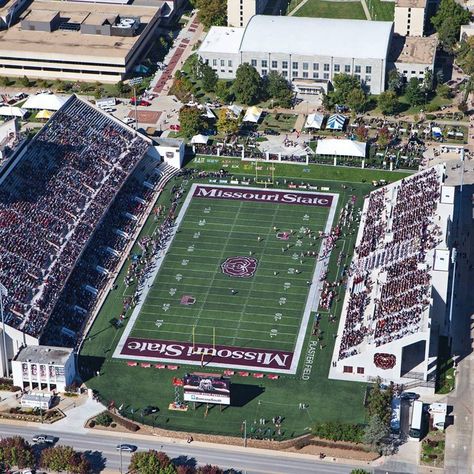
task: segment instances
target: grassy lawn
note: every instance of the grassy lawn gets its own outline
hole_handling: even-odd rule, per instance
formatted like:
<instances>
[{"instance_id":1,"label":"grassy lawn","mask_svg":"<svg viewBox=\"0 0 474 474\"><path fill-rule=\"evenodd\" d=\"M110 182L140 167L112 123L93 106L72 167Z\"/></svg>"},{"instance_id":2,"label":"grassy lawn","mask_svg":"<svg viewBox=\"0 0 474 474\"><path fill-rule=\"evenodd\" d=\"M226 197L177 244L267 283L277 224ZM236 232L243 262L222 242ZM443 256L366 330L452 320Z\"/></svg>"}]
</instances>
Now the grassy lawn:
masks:
<instances>
[{"instance_id":1,"label":"grassy lawn","mask_svg":"<svg viewBox=\"0 0 474 474\"><path fill-rule=\"evenodd\" d=\"M436 393L443 394L451 393L455 386L455 370L453 366L453 359L451 358L450 349L448 343L448 339L445 337L440 337L439 340L438 361L436 387Z\"/></svg>"},{"instance_id":2,"label":"grassy lawn","mask_svg":"<svg viewBox=\"0 0 474 474\"><path fill-rule=\"evenodd\" d=\"M367 0L367 6L371 15L371 20L382 21L393 21L394 17L394 2L389 1L375 0Z\"/></svg>"},{"instance_id":3,"label":"grassy lawn","mask_svg":"<svg viewBox=\"0 0 474 474\"><path fill-rule=\"evenodd\" d=\"M422 464L440 468L443 467L444 461L445 442L445 438L444 433L437 430L432 430L422 442L422 447L421 458Z\"/></svg>"},{"instance_id":4,"label":"grassy lawn","mask_svg":"<svg viewBox=\"0 0 474 474\"><path fill-rule=\"evenodd\" d=\"M298 116L293 114L284 114L280 113L275 115L276 114L268 113L264 118L262 122L258 125L258 130L263 131L264 129L271 128L279 131L283 133L290 132L293 130Z\"/></svg>"},{"instance_id":5,"label":"grassy lawn","mask_svg":"<svg viewBox=\"0 0 474 474\"><path fill-rule=\"evenodd\" d=\"M285 439L306 432L314 423L333 420L348 423L362 423L366 420L363 405L365 384L328 380L328 372L338 324L331 324L324 316L321 321L322 341L317 343L314 360L303 376L304 361L311 339L311 323L307 327L298 372L294 375L282 375L279 380L259 379L236 376L232 378L232 405L222 411L215 407L210 409L206 417L204 407L184 413L169 411L168 404L173 401L175 394L171 379L193 370L219 372L213 367L182 366L176 371L172 371L127 366L123 359L113 359L112 354L123 330L112 323L122 311L124 297L133 293L134 287L125 288L124 277L131 262L127 260L116 281L118 287L110 292L83 346L79 360L79 366L88 387L98 390L104 402L114 401L128 417L142 421L140 411L147 405L159 406L159 413L142 419L148 424L175 430L204 432L241 436L242 420L248 420L250 433L257 425L253 422L262 417L269 419L278 415L285 417L280 438ZM340 193L337 214L353 194L357 196L357 206L361 206L363 196L372 189L371 180L384 178L392 181L403 178L404 174L336 168L323 166L274 165L282 189L284 180L306 181L318 186L329 186L333 192ZM254 175L253 164L232 160L200 157L187 165L207 170L227 168L234 175ZM328 281L335 280L340 270L337 261L340 251L349 254L341 260L341 265L349 264L356 233L348 231L345 238L338 240L330 262ZM168 298L175 264L184 241L180 237L173 246L170 256L165 258L166 283L156 289L158 298ZM223 239L217 239L220 227L215 224L202 235L202 243L211 253L224 248ZM251 207L239 219L251 212L254 218L247 225L264 226L271 214L264 216L257 213L258 209ZM156 204L170 205L171 187L181 182L179 178L169 183ZM273 243L263 254L262 271L266 272L276 261L276 254L270 258ZM140 236L151 235L162 220L150 216ZM295 220L301 217L297 206L292 206L292 215L287 215L275 207L273 213L279 219ZM250 317L256 310L249 306L243 311L247 316L241 329L251 327L248 323L257 320ZM290 282L296 298L303 290L295 274ZM161 305L149 316L153 321L167 317ZM219 209L221 225L228 225L229 209ZM336 298L330 311L338 317L343 301ZM260 295L267 289L264 277L254 291ZM215 273L215 284L209 287L213 296L222 276ZM223 304L234 297L215 294L212 298L217 298ZM218 315L215 325L225 326L224 317ZM189 226L196 219L195 208L190 215ZM184 221L183 233L194 232ZM143 252L136 244L131 253ZM300 402L309 405L304 411L299 408ZM256 339L258 334L252 333L247 339ZM243 245L232 239L229 245ZM207 271L204 261L199 261L200 266ZM186 332L186 338L191 332L191 324ZM268 312L274 303L268 301ZM263 328L263 319L259 319L259 325ZM188 255L188 247L181 250ZM187 188L191 182L182 182ZM315 216L315 226L320 218ZM193 291L201 291L195 285ZM188 308L177 308L181 312ZM240 311L235 311L237 319Z\"/></svg>"},{"instance_id":6,"label":"grassy lawn","mask_svg":"<svg viewBox=\"0 0 474 474\"><path fill-rule=\"evenodd\" d=\"M366 19L361 3L359 1L351 2L342 2L338 1L336 2L320 0L307 0L309 1L295 13L295 16L306 17L333 18L356 19Z\"/></svg>"},{"instance_id":7,"label":"grassy lawn","mask_svg":"<svg viewBox=\"0 0 474 474\"><path fill-rule=\"evenodd\" d=\"M410 106L404 94L399 97L399 101L401 105L402 111L404 114L411 115L419 114L421 110L426 110L427 106L431 105L438 108L452 104L452 99L446 99L439 96L435 96L425 104L418 106Z\"/></svg>"}]
</instances>

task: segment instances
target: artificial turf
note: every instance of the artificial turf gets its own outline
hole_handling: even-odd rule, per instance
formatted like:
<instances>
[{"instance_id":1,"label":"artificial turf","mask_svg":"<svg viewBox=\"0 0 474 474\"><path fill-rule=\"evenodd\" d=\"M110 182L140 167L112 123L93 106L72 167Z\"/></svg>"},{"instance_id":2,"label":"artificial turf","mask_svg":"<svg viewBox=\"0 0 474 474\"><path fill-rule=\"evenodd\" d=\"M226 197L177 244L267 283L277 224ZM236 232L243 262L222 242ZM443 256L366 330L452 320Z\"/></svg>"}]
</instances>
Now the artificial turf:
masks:
<instances>
[{"instance_id":1,"label":"artificial turf","mask_svg":"<svg viewBox=\"0 0 474 474\"><path fill-rule=\"evenodd\" d=\"M176 371L159 370L154 368L128 367L123 359L115 359L111 357L124 328L116 328L111 322L123 310L124 278L130 261L126 261L117 278L117 289L111 290L83 345L79 359L79 368L88 387L96 389L105 403L113 400L126 416L167 429L242 436L242 420L248 420L249 431L272 430L272 426L260 427L257 421L262 417L268 420L277 415L284 416L280 438L285 439L305 432L313 423L322 421L363 422L365 418L363 401L366 384L329 380L328 373L338 324L330 323L324 311L321 323L321 341L315 340L311 335L311 324L307 329L300 365L295 375L282 375L279 380L258 379L236 376L232 377L232 405L221 412L218 408L210 409L206 417L204 408L181 413L168 410L168 404L176 397L171 378L196 370L196 367L182 366ZM263 273L277 265L277 255L287 267L289 255L281 256L281 245L269 240L272 211L268 211L251 220L259 226L258 232L245 228L242 237L225 244L217 237L221 224L203 231L214 244L206 244L203 238L198 239L200 248L188 253L188 240L194 229L193 219L186 219L183 224L183 239L179 236L163 269L169 272L160 295L165 297L178 281L171 279L178 271L173 269L173 261L179 268L179 273L183 274L182 258L193 258L204 251L213 256L216 281L205 288L224 288L223 302L235 297L227 292L226 276L220 273L217 263L222 257L242 249L245 239L257 251L260 243L269 247L261 254ZM402 178L406 174L323 166L275 165L275 178L283 188L285 181L310 182L314 185L329 187L339 194L339 209L354 195L358 197L355 205L361 207L363 198L372 188L371 180L386 179L391 182ZM342 266L350 262L354 243L356 226L336 243L330 262L328 280L333 281L339 276ZM203 158L190 162L190 166L209 170L228 169L229 173L253 176L252 164L235 160ZM170 202L170 188L182 179L172 181L164 190L157 203L168 206ZM159 223L151 216L140 236L150 235ZM160 407L159 414L142 417L141 411L147 404ZM225 225L229 226L234 218L224 201L219 212L225 215ZM298 284L299 280L291 278L294 298L301 292L304 299L306 289ZM207 205L203 203L192 203L191 216L198 217ZM340 301L336 299L330 311L338 317L342 303L342 287ZM217 208L214 200L209 217L217 221ZM262 274L256 281L264 281L267 277L273 286L273 275ZM236 331L234 325L231 337L243 337L244 331ZM215 317L213 324L222 328L227 324ZM244 312L246 322L253 321L250 309ZM168 317L161 311L159 318L151 315L150 322ZM292 206L290 211L301 218L298 206ZM261 323L258 334L270 334ZM243 210L246 215L256 211L253 206ZM319 226L325 221L324 214L316 218ZM265 343L274 344L278 340L267 337ZM193 289L199 302L202 290ZM281 291L286 280L274 286ZM216 373L216 367L199 369ZM273 305L275 300L270 298L264 306ZM182 337L191 337L189 330L183 332ZM257 242L257 233L262 234L262 242ZM136 245L132 252L138 253L142 250ZM337 264L340 252L346 254ZM287 212L274 208L273 213ZM256 294L260 295L260 288L255 288ZM180 250L187 255L180 258ZM308 407L300 410L300 403ZM203 338L207 338L202 325ZM254 328L254 324L248 324L249 329ZM241 284L251 285L250 281Z\"/></svg>"}]
</instances>

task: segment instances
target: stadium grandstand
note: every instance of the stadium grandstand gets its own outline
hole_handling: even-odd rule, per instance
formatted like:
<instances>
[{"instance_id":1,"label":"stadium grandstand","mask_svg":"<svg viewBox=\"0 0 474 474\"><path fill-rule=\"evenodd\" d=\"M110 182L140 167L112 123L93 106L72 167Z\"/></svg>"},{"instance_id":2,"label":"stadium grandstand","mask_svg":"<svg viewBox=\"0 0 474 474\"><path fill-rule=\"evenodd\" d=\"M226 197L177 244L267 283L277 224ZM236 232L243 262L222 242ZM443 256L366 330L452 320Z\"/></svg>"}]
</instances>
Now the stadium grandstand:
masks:
<instances>
[{"instance_id":1,"label":"stadium grandstand","mask_svg":"<svg viewBox=\"0 0 474 474\"><path fill-rule=\"evenodd\" d=\"M437 344L439 336L449 331L446 304L450 265L450 224L453 216L455 192L453 187L443 185L445 170L443 165L438 165L372 192L365 201L353 260L350 268L342 314L329 377L348 380L369 381L377 377L403 384L412 383L417 380L429 387L433 385L433 379L436 369Z\"/></svg>"},{"instance_id":2,"label":"stadium grandstand","mask_svg":"<svg viewBox=\"0 0 474 474\"><path fill-rule=\"evenodd\" d=\"M9 357L23 344L34 345L49 342L59 345L74 345L111 274L116 269L121 256L141 218L145 214L164 169L156 157L148 153L152 142L134 130L74 95L60 108L24 150L16 157L0 179L0 281L6 288L9 294L3 299Z\"/></svg>"}]
</instances>

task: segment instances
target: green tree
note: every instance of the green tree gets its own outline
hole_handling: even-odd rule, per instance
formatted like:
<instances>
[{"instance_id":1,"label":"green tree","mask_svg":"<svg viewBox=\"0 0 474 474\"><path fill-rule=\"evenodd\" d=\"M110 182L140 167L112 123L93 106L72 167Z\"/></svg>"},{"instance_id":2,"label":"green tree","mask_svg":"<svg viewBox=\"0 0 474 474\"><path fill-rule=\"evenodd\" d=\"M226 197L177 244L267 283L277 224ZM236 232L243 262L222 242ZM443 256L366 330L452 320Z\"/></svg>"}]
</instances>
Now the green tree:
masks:
<instances>
[{"instance_id":1,"label":"green tree","mask_svg":"<svg viewBox=\"0 0 474 474\"><path fill-rule=\"evenodd\" d=\"M353 469L350 474L370 474L369 472L363 469Z\"/></svg>"},{"instance_id":2,"label":"green tree","mask_svg":"<svg viewBox=\"0 0 474 474\"><path fill-rule=\"evenodd\" d=\"M347 94L346 103L350 108L354 112L363 112L367 105L367 99L366 95L359 85L359 88L355 88Z\"/></svg>"},{"instance_id":3,"label":"green tree","mask_svg":"<svg viewBox=\"0 0 474 474\"><path fill-rule=\"evenodd\" d=\"M233 86L233 91L238 102L248 105L256 104L261 96L262 92L262 81L259 74L255 68L248 63L244 63L239 66L236 72L236 77Z\"/></svg>"},{"instance_id":4,"label":"green tree","mask_svg":"<svg viewBox=\"0 0 474 474\"><path fill-rule=\"evenodd\" d=\"M217 84L218 80L218 76L216 72L207 64L201 61L201 63L199 66L199 75L201 80L202 86L205 92L209 92L214 90Z\"/></svg>"},{"instance_id":5,"label":"green tree","mask_svg":"<svg viewBox=\"0 0 474 474\"><path fill-rule=\"evenodd\" d=\"M176 472L176 470L171 462L170 458L165 453L154 450L148 450L150 451L136 452L132 455L129 467L129 472L140 474L172 474Z\"/></svg>"},{"instance_id":6,"label":"green tree","mask_svg":"<svg viewBox=\"0 0 474 474\"><path fill-rule=\"evenodd\" d=\"M333 100L335 104L343 105L347 105L349 94L355 90L361 90L361 85L359 80L354 76L346 74L336 74L333 79L333 85L335 90L329 94L333 95Z\"/></svg>"},{"instance_id":7,"label":"green tree","mask_svg":"<svg viewBox=\"0 0 474 474\"><path fill-rule=\"evenodd\" d=\"M421 86L424 92L432 93L435 88L435 78L432 71L428 70L425 73Z\"/></svg>"},{"instance_id":8,"label":"green tree","mask_svg":"<svg viewBox=\"0 0 474 474\"><path fill-rule=\"evenodd\" d=\"M28 87L32 84L27 76L23 76L19 81L22 86L24 87Z\"/></svg>"},{"instance_id":9,"label":"green tree","mask_svg":"<svg viewBox=\"0 0 474 474\"><path fill-rule=\"evenodd\" d=\"M11 82L11 81L8 77L4 76L1 76L0 79L0 86L5 87L9 86Z\"/></svg>"},{"instance_id":10,"label":"green tree","mask_svg":"<svg viewBox=\"0 0 474 474\"><path fill-rule=\"evenodd\" d=\"M40 463L42 468L58 472L65 471L74 474L89 474L91 471L91 467L85 456L81 453L77 452L70 446L55 446L50 448L45 449L41 452Z\"/></svg>"},{"instance_id":11,"label":"green tree","mask_svg":"<svg viewBox=\"0 0 474 474\"><path fill-rule=\"evenodd\" d=\"M218 132L226 136L232 135L237 133L239 129L239 124L238 120L230 116L225 108L221 108L219 112L217 122L216 124Z\"/></svg>"},{"instance_id":12,"label":"green tree","mask_svg":"<svg viewBox=\"0 0 474 474\"><path fill-rule=\"evenodd\" d=\"M378 97L378 106L383 115L392 115L396 113L398 109L399 105L398 97L394 91L389 90L381 93Z\"/></svg>"},{"instance_id":13,"label":"green tree","mask_svg":"<svg viewBox=\"0 0 474 474\"><path fill-rule=\"evenodd\" d=\"M419 80L416 78L411 78L407 85L405 92L406 99L411 106L417 106L423 104L425 99L424 94L420 86Z\"/></svg>"},{"instance_id":14,"label":"green tree","mask_svg":"<svg viewBox=\"0 0 474 474\"><path fill-rule=\"evenodd\" d=\"M215 88L215 95L225 103L227 103L232 100L233 95L231 87L228 81L219 80Z\"/></svg>"},{"instance_id":15,"label":"green tree","mask_svg":"<svg viewBox=\"0 0 474 474\"><path fill-rule=\"evenodd\" d=\"M391 69L388 74L388 80L387 84L388 86L388 90L394 92L398 95L401 91L403 86L403 78L401 74L395 69Z\"/></svg>"},{"instance_id":16,"label":"green tree","mask_svg":"<svg viewBox=\"0 0 474 474\"><path fill-rule=\"evenodd\" d=\"M451 97L451 91L448 85L444 84L439 84L436 89L436 94L441 97L447 99Z\"/></svg>"},{"instance_id":17,"label":"green tree","mask_svg":"<svg viewBox=\"0 0 474 474\"><path fill-rule=\"evenodd\" d=\"M388 436L389 432L388 424L377 416L371 417L367 426L366 427L364 435L364 442L369 445L370 445L372 449L379 450L383 439Z\"/></svg>"},{"instance_id":18,"label":"green tree","mask_svg":"<svg viewBox=\"0 0 474 474\"><path fill-rule=\"evenodd\" d=\"M368 401L367 406L367 412L370 417L377 417L381 420L388 425L390 421L391 413L391 404L392 394L393 394L391 389L382 390L380 387L380 383L376 383L369 393ZM383 129L379 133L379 138L381 133Z\"/></svg>"},{"instance_id":19,"label":"green tree","mask_svg":"<svg viewBox=\"0 0 474 474\"><path fill-rule=\"evenodd\" d=\"M207 124L202 115L201 111L196 107L191 107L185 106L180 109L179 113L180 129L181 134L187 137L190 137L197 134L201 132L207 128Z\"/></svg>"},{"instance_id":20,"label":"green tree","mask_svg":"<svg viewBox=\"0 0 474 474\"><path fill-rule=\"evenodd\" d=\"M24 438L17 436L13 437L9 437L0 439L0 462L9 467L16 467L21 469L34 467L35 461L32 447Z\"/></svg>"},{"instance_id":21,"label":"green tree","mask_svg":"<svg viewBox=\"0 0 474 474\"><path fill-rule=\"evenodd\" d=\"M227 0L194 0L193 3L199 10L198 17L201 23L207 28L214 26L222 26L227 24Z\"/></svg>"},{"instance_id":22,"label":"green tree","mask_svg":"<svg viewBox=\"0 0 474 474\"><path fill-rule=\"evenodd\" d=\"M293 95L292 89L290 83L281 74L276 71L270 71L270 73L264 78L263 83L263 87L265 95L269 98L275 99L273 100L276 101L275 106L286 107L284 108L290 107Z\"/></svg>"},{"instance_id":23,"label":"green tree","mask_svg":"<svg viewBox=\"0 0 474 474\"><path fill-rule=\"evenodd\" d=\"M436 14L431 18L431 22L436 30L437 31L439 40L445 50L451 52L459 37L460 29L461 25L469 23L470 17L470 12L454 0L441 0L438 7Z\"/></svg>"},{"instance_id":24,"label":"green tree","mask_svg":"<svg viewBox=\"0 0 474 474\"><path fill-rule=\"evenodd\" d=\"M95 420L98 425L109 427L113 420L110 414L106 412L103 412L96 416Z\"/></svg>"}]
</instances>

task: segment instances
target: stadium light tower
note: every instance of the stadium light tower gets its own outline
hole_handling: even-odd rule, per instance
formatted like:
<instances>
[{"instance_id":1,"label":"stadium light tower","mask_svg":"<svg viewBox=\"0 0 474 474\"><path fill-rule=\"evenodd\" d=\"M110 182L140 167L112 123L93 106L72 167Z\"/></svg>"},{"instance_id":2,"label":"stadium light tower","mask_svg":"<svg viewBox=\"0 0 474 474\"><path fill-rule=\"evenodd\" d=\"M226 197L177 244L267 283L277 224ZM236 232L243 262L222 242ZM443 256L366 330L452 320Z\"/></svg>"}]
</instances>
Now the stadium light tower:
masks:
<instances>
[{"instance_id":1,"label":"stadium light tower","mask_svg":"<svg viewBox=\"0 0 474 474\"><path fill-rule=\"evenodd\" d=\"M7 352L6 345L6 338L5 327L4 314L3 297L8 295L8 292L4 285L0 284L0 313L2 325L3 352L4 359L5 363L5 371L6 377L9 377L9 372Z\"/></svg>"}]
</instances>

